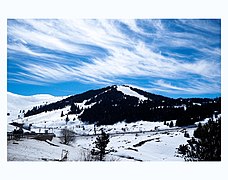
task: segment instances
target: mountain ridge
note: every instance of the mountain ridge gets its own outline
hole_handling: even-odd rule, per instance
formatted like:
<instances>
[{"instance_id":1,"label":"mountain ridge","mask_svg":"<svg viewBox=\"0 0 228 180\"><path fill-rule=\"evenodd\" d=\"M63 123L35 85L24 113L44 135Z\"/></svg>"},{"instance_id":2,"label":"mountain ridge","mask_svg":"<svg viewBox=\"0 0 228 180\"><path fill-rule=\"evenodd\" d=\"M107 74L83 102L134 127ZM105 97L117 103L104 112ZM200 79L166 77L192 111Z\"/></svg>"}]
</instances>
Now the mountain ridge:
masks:
<instances>
[{"instance_id":1,"label":"mountain ridge","mask_svg":"<svg viewBox=\"0 0 228 180\"><path fill-rule=\"evenodd\" d=\"M91 124L95 123L98 124L113 124L121 121L134 122L139 120L152 121L164 121L172 119L187 119L183 124L187 123L188 124L194 123L200 119L211 116L215 111L221 111L221 98L214 99L204 98L188 98L186 99L182 98L176 99L154 94L126 85L118 86L120 85L114 85L94 90L90 90L80 94L73 95L52 103L34 107L26 112L23 116L27 117L41 113L65 108L70 106L70 110L65 114L74 114L82 121Z\"/></svg>"}]
</instances>

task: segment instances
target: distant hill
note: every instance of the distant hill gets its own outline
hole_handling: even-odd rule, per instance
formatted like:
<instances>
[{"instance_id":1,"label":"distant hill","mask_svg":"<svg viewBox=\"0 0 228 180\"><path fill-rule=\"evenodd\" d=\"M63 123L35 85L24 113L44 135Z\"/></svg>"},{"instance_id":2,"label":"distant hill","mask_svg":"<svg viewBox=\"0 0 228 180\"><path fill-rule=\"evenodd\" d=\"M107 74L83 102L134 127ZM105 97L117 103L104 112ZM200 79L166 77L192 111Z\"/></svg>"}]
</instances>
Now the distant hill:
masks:
<instances>
[{"instance_id":1,"label":"distant hill","mask_svg":"<svg viewBox=\"0 0 228 180\"><path fill-rule=\"evenodd\" d=\"M182 99L184 98L175 99L154 94L132 87L125 85L120 86L115 85L85 92L81 94L73 95L53 103L36 106L26 112L23 116L27 117L44 112L48 112L65 108L65 107L70 106L70 110L67 114L76 114L81 121L91 124L95 123L99 125L113 124L121 121L130 122L134 122L139 120L150 121L165 121L175 119L177 120L177 124L181 126L187 125L211 116L216 113L221 113L221 98L210 99L208 98L192 98Z\"/></svg>"}]
</instances>

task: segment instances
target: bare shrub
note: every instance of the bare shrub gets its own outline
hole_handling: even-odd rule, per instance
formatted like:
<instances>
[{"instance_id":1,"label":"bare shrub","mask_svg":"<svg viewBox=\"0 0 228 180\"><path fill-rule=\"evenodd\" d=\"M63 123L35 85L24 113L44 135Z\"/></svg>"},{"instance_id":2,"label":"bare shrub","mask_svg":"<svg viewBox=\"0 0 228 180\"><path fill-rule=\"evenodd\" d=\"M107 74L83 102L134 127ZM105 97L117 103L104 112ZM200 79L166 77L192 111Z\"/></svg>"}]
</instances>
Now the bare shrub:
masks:
<instances>
[{"instance_id":1,"label":"bare shrub","mask_svg":"<svg viewBox=\"0 0 228 180\"><path fill-rule=\"evenodd\" d=\"M76 138L75 133L75 132L66 128L62 129L60 133L62 135L60 137L61 143L68 145L69 144L72 142L74 142Z\"/></svg>"}]
</instances>

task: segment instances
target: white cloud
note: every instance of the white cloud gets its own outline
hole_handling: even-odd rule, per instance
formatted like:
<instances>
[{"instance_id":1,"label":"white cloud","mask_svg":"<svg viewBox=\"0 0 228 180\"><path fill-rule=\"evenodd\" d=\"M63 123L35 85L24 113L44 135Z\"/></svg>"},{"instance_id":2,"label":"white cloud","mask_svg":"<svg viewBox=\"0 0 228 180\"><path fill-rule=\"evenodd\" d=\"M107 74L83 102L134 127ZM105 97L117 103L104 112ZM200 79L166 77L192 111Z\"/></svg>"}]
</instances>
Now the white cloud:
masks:
<instances>
[{"instance_id":1,"label":"white cloud","mask_svg":"<svg viewBox=\"0 0 228 180\"><path fill-rule=\"evenodd\" d=\"M30 56L39 57L47 60L46 62L40 61L35 63L31 61L25 62L19 66L24 72L17 72L19 81L24 78L24 83L46 83L77 80L86 83L106 84L121 81L121 77L129 77L135 78L139 77L156 78L163 78L175 80L187 81L190 86L185 88L170 84L162 80L153 83L157 89L171 91L180 91L192 93L202 92L200 86L207 87L208 91L214 92L215 87L219 84L214 82L221 77L220 66L220 48L211 48L212 40L206 38L200 34L196 34L188 32L173 32L159 20L150 20L144 21L156 30L151 34L138 25L136 20L119 20L124 23L133 31L139 34L145 38L152 38L150 43L146 42L141 38L132 38L125 32L121 31L119 22L114 20L75 20L65 19L63 20L20 20L16 23L11 23L8 27L8 35L11 40L8 45L8 53L23 53ZM188 47L202 53L200 57L191 61L186 60L186 55L180 54L173 52L167 52L170 56L163 55L158 51L161 47L169 49L171 47ZM92 57L86 62L76 59L67 59L67 55L88 55ZM195 80L196 87L189 83L192 76L196 76L200 80L206 81L209 83L201 83L197 80ZM54 53L59 51L66 53L66 58L59 57ZM195 31L201 27L197 24L192 26L191 21L190 25ZM105 53L92 49L99 48L105 51ZM212 26L212 32L217 34L217 30ZM42 52L43 48L48 50L53 53ZM181 26L186 26L186 22L182 21ZM207 85L212 82L212 89ZM33 50L31 46L37 47ZM204 27L199 30L206 30ZM210 57L215 57L214 61ZM211 27L210 23L207 27Z\"/></svg>"},{"instance_id":2,"label":"white cloud","mask_svg":"<svg viewBox=\"0 0 228 180\"><path fill-rule=\"evenodd\" d=\"M185 84L183 83L179 86L174 85L169 82L165 82L165 81L160 79L154 82L150 82L152 83L149 85L153 87L147 88L147 90L154 90L158 92L168 92L174 94L180 94L178 93L186 94L207 94L216 93L220 93L221 89L220 84L219 82L212 84L209 82L201 82L200 80L196 80L194 79L190 81L187 81Z\"/></svg>"},{"instance_id":3,"label":"white cloud","mask_svg":"<svg viewBox=\"0 0 228 180\"><path fill-rule=\"evenodd\" d=\"M11 44L13 45L9 45L7 46L8 50L8 54L10 52L23 53L27 54L27 55L39 57L43 58L54 59L59 59L59 57L52 54L49 54L40 52L36 52L32 50L28 47L27 47L22 44Z\"/></svg>"}]
</instances>

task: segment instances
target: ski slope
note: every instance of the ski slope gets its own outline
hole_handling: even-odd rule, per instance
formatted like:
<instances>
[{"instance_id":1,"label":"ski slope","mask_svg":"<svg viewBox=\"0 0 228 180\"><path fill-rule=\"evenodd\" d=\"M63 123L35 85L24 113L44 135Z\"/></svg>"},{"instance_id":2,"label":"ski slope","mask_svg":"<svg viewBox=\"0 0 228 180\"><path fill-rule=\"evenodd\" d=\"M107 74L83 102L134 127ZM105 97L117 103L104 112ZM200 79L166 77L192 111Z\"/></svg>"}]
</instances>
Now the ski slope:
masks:
<instances>
[{"instance_id":1,"label":"ski slope","mask_svg":"<svg viewBox=\"0 0 228 180\"><path fill-rule=\"evenodd\" d=\"M129 88L131 87L125 86L117 86L117 91L119 91L126 95L127 95L131 96L136 97L141 101L147 100L149 98L144 97L146 96L141 95L134 91Z\"/></svg>"}]
</instances>

